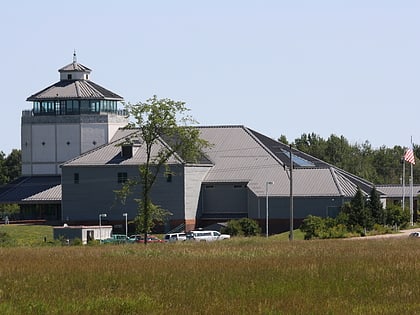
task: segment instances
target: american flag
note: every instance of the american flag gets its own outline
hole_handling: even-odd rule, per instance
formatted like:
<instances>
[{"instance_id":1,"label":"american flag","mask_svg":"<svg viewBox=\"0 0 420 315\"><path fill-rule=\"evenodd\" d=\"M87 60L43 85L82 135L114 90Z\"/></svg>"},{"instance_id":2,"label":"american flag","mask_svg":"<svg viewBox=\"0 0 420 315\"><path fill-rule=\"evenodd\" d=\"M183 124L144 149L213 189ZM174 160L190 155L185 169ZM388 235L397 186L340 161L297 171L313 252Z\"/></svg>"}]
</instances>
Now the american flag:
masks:
<instances>
[{"instance_id":1,"label":"american flag","mask_svg":"<svg viewBox=\"0 0 420 315\"><path fill-rule=\"evenodd\" d=\"M415 164L415 160L414 153L412 149L407 149L404 156L404 160L414 165Z\"/></svg>"}]
</instances>

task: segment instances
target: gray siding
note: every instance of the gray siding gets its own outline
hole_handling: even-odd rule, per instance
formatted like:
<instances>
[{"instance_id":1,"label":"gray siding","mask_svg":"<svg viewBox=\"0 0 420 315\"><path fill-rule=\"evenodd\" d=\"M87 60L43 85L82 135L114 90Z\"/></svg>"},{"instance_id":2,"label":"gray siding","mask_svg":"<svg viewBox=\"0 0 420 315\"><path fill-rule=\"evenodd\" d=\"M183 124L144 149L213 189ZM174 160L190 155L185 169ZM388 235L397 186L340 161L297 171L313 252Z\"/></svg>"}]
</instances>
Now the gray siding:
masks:
<instances>
[{"instance_id":1,"label":"gray siding","mask_svg":"<svg viewBox=\"0 0 420 315\"><path fill-rule=\"evenodd\" d=\"M334 217L339 213L343 200L340 198L316 198L294 197L293 200L293 215L295 219L302 219L310 215L325 217L327 216ZM290 219L290 198L269 197L269 219ZM266 198L259 198L259 211L253 210L253 214L257 211L257 215L256 219L266 219Z\"/></svg>"},{"instance_id":2,"label":"gray siding","mask_svg":"<svg viewBox=\"0 0 420 315\"><path fill-rule=\"evenodd\" d=\"M134 165L128 166L110 166L70 167L64 167L62 177L62 204L63 220L76 221L97 221L99 213L107 213L106 221L123 221L123 213L128 213L128 220L132 220L137 214L137 204L133 198L140 198L141 191L139 186L135 187L132 194L128 197L124 205L116 198L115 191L121 189L122 185L117 181L119 172L127 172L128 178L138 178L139 174L138 167ZM181 166L177 166L173 171L172 181L168 182L164 172L159 175L152 190L151 197L154 203L173 213L173 217L183 217L184 213L184 197L183 193L184 181L183 170ZM79 183L74 183L74 173L79 173Z\"/></svg>"},{"instance_id":3,"label":"gray siding","mask_svg":"<svg viewBox=\"0 0 420 315\"><path fill-rule=\"evenodd\" d=\"M199 199L201 188L202 182L211 167L212 166L189 166L185 168L185 219L187 220L195 220L197 215L197 211L199 203ZM177 217L173 219L184 219Z\"/></svg>"},{"instance_id":4,"label":"gray siding","mask_svg":"<svg viewBox=\"0 0 420 315\"><path fill-rule=\"evenodd\" d=\"M202 185L202 190L200 208L201 206L200 213L203 217L214 217L218 216L226 218L240 216L247 216L248 212L248 189L245 183L206 183Z\"/></svg>"}]
</instances>

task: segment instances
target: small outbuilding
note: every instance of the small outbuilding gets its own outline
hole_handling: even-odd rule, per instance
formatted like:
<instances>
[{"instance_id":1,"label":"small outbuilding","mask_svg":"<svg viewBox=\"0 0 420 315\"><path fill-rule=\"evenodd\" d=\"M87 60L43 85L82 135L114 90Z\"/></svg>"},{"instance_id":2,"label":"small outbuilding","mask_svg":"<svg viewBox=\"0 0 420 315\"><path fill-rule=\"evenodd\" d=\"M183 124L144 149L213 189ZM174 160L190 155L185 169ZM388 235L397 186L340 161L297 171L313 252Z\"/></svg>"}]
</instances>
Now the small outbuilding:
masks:
<instances>
[{"instance_id":1,"label":"small outbuilding","mask_svg":"<svg viewBox=\"0 0 420 315\"><path fill-rule=\"evenodd\" d=\"M112 231L112 225L94 226L69 226L65 223L64 226L54 227L53 230L54 239L62 239L70 243L75 239L80 239L84 245L91 241L96 240L103 240L111 237Z\"/></svg>"}]
</instances>

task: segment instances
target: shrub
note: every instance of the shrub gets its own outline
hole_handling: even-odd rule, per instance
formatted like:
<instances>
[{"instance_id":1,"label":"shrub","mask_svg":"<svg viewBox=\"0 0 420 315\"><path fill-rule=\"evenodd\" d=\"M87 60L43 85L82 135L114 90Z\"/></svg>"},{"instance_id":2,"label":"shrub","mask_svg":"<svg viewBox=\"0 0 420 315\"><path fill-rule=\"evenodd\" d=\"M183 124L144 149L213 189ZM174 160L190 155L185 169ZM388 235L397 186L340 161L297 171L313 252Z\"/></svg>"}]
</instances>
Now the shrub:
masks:
<instances>
[{"instance_id":1,"label":"shrub","mask_svg":"<svg viewBox=\"0 0 420 315\"><path fill-rule=\"evenodd\" d=\"M323 239L336 238L344 238L348 233L348 231L345 224L340 223L335 219L330 217L324 218L310 215L304 219L302 224L300 228L303 233L304 231L304 238L307 240L317 238Z\"/></svg>"},{"instance_id":2,"label":"shrub","mask_svg":"<svg viewBox=\"0 0 420 315\"><path fill-rule=\"evenodd\" d=\"M232 236L239 236L243 235L243 232L238 220L231 220L227 222L227 226L222 228L221 231L223 233L229 234Z\"/></svg>"},{"instance_id":3,"label":"shrub","mask_svg":"<svg viewBox=\"0 0 420 315\"><path fill-rule=\"evenodd\" d=\"M319 238L321 235L325 225L323 220L321 217L309 215L303 221L301 227L300 225L300 229L304 234L304 238L307 240L314 238Z\"/></svg>"},{"instance_id":4,"label":"shrub","mask_svg":"<svg viewBox=\"0 0 420 315\"><path fill-rule=\"evenodd\" d=\"M221 229L222 233L226 233L231 235L234 236L247 236L245 237L258 235L261 233L261 229L256 221L249 218L241 218L243 219L235 220L230 220L227 224L227 226Z\"/></svg>"},{"instance_id":5,"label":"shrub","mask_svg":"<svg viewBox=\"0 0 420 315\"><path fill-rule=\"evenodd\" d=\"M83 243L81 239L79 238L74 238L72 242L72 245L78 246L83 245Z\"/></svg>"}]
</instances>

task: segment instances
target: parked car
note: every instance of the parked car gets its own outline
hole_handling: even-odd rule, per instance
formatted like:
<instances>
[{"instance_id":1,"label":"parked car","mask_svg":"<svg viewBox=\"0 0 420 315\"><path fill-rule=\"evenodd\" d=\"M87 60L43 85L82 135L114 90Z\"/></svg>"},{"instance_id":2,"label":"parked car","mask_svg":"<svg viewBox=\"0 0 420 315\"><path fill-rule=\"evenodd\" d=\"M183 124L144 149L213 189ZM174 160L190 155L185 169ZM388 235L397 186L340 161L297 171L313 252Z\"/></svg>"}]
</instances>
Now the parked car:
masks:
<instances>
[{"instance_id":1,"label":"parked car","mask_svg":"<svg viewBox=\"0 0 420 315\"><path fill-rule=\"evenodd\" d=\"M119 244L128 242L130 240L125 236L127 235L117 234L113 234L111 237L103 240L102 243L112 243Z\"/></svg>"},{"instance_id":2,"label":"parked car","mask_svg":"<svg viewBox=\"0 0 420 315\"><path fill-rule=\"evenodd\" d=\"M136 243L144 243L144 235L133 235L129 237L129 242ZM148 235L147 239L147 243L163 243L164 241L153 235Z\"/></svg>"},{"instance_id":3,"label":"parked car","mask_svg":"<svg viewBox=\"0 0 420 315\"><path fill-rule=\"evenodd\" d=\"M187 234L185 233L167 233L169 234L165 234L164 239L165 242L169 242L184 241L187 239Z\"/></svg>"},{"instance_id":4,"label":"parked car","mask_svg":"<svg viewBox=\"0 0 420 315\"><path fill-rule=\"evenodd\" d=\"M221 234L221 233L217 231L203 230L199 230L197 231L192 231L187 234L187 239L197 241L203 241L208 242L222 240L230 239L230 235L226 234Z\"/></svg>"}]
</instances>

